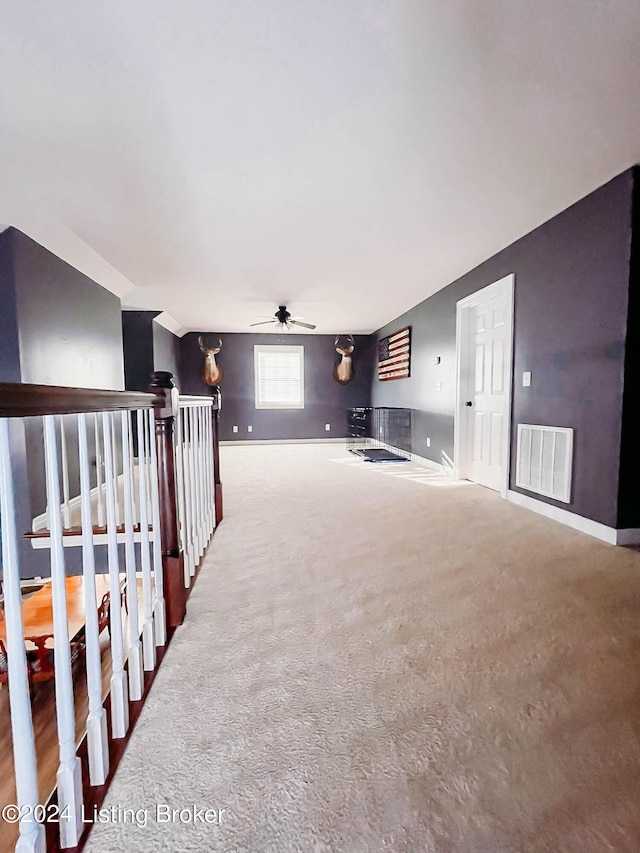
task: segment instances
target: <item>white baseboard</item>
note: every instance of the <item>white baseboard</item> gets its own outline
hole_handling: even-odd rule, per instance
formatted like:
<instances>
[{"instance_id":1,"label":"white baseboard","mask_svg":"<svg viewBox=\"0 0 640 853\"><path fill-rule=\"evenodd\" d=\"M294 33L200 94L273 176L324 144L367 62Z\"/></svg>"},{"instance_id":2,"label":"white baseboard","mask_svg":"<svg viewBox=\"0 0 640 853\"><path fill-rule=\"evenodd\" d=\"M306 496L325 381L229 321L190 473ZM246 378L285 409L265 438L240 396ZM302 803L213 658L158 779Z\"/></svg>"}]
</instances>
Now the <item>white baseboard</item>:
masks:
<instances>
[{"instance_id":1,"label":"white baseboard","mask_svg":"<svg viewBox=\"0 0 640 853\"><path fill-rule=\"evenodd\" d=\"M435 471L445 474L455 479L457 479L454 472L447 466L443 464L411 452L410 457L412 462Z\"/></svg>"},{"instance_id":2,"label":"white baseboard","mask_svg":"<svg viewBox=\"0 0 640 853\"><path fill-rule=\"evenodd\" d=\"M507 496L508 501L587 534L613 545L629 545L640 544L640 528L616 529L568 511L508 489Z\"/></svg>"},{"instance_id":3,"label":"white baseboard","mask_svg":"<svg viewBox=\"0 0 640 853\"><path fill-rule=\"evenodd\" d=\"M315 439L284 439L262 440L249 440L245 439L237 440L220 440L220 445L232 446L237 445L275 445L298 444L320 444L339 443L346 444L347 438L317 438Z\"/></svg>"}]
</instances>

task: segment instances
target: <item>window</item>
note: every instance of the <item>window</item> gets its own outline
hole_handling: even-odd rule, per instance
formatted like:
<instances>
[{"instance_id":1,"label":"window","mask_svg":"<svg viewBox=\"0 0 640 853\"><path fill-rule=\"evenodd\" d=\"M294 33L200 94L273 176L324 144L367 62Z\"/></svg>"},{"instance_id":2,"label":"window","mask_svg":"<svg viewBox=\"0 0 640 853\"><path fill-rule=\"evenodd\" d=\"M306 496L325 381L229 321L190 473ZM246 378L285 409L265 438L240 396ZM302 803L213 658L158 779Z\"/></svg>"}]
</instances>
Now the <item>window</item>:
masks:
<instances>
[{"instance_id":1,"label":"window","mask_svg":"<svg viewBox=\"0 0 640 853\"><path fill-rule=\"evenodd\" d=\"M284 346L254 345L255 386L255 409L304 409L304 346Z\"/></svg>"}]
</instances>

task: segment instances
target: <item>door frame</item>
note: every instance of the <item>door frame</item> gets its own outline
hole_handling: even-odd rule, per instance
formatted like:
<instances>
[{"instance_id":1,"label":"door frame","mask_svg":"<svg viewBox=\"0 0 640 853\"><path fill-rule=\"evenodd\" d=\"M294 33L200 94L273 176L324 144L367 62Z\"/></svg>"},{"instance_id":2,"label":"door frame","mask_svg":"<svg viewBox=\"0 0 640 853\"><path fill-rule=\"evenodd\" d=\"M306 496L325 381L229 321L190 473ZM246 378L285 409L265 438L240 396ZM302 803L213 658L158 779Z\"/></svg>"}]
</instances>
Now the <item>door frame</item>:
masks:
<instances>
[{"instance_id":1,"label":"door frame","mask_svg":"<svg viewBox=\"0 0 640 853\"><path fill-rule=\"evenodd\" d=\"M465 418L464 405L465 399L469 399L469 389L471 356L469 342L469 322L470 310L485 301L501 294L506 295L507 312L506 361L507 370L505 403L506 407L503 440L503 471L500 492L501 497L506 499L509 485L512 416L514 337L514 308L515 274L512 273L488 285L456 303L456 402L454 414L454 468L459 479L465 479L469 468L469 448L468 431L464 425L469 421Z\"/></svg>"}]
</instances>

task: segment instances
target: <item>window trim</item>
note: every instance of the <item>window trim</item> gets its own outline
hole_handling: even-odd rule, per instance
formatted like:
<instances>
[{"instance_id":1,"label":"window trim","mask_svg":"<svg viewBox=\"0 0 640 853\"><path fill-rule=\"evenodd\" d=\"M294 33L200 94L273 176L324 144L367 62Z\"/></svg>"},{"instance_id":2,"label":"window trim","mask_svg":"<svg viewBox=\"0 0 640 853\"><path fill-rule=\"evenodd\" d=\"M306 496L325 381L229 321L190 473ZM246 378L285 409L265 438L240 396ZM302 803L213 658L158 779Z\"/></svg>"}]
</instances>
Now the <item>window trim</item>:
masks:
<instances>
[{"instance_id":1,"label":"window trim","mask_svg":"<svg viewBox=\"0 0 640 853\"><path fill-rule=\"evenodd\" d=\"M304 383L304 346L294 345L254 345L254 405L256 410L301 410L305 408ZM286 403L260 402L259 389L259 380L260 376L259 363L260 355L264 353L274 353L274 351L281 353L292 352L298 354L299 358L300 380L300 403Z\"/></svg>"}]
</instances>

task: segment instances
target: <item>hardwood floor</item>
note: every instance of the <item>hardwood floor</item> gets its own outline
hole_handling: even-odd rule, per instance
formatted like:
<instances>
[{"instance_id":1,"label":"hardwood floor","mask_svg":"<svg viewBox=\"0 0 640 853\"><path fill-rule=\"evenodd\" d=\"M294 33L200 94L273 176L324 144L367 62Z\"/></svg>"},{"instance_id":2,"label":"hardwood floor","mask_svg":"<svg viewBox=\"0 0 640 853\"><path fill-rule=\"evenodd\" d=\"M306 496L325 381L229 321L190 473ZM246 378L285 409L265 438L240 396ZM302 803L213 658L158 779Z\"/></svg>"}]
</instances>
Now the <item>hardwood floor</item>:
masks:
<instances>
[{"instance_id":1,"label":"hardwood floor","mask_svg":"<svg viewBox=\"0 0 640 853\"><path fill-rule=\"evenodd\" d=\"M32 711L37 754L40 803L46 803L54 789L58 764L58 748L55 712L55 681L51 680L34 684L32 690ZM0 691L0 808L16 801L13 754L10 723L9 692L5 684ZM84 662L82 658L74 667L74 689L76 720L76 743L80 743L84 736L88 709ZM108 638L106 630L101 637L102 658L103 696L108 696L111 673L111 658ZM0 852L11 851L18 836L17 827L0 820Z\"/></svg>"},{"instance_id":2,"label":"hardwood floor","mask_svg":"<svg viewBox=\"0 0 640 853\"><path fill-rule=\"evenodd\" d=\"M32 683L31 700L38 770L39 803L46 804L55 789L59 758L55 704L55 680L51 680ZM0 688L0 808L16 802L16 797L9 697L9 691L6 684ZM76 744L80 745L85 735L88 704L84 655L81 655L73 667L73 671L76 729ZM102 685L103 699L108 696L111 676L111 652L108 631L104 630L101 635L102 669ZM19 836L17 825L9 824L0 819L0 853L11 853ZM139 619L142 618L142 581L138 579L138 605ZM125 621L125 634L129 631ZM127 615L123 610L123 620Z\"/></svg>"}]
</instances>

